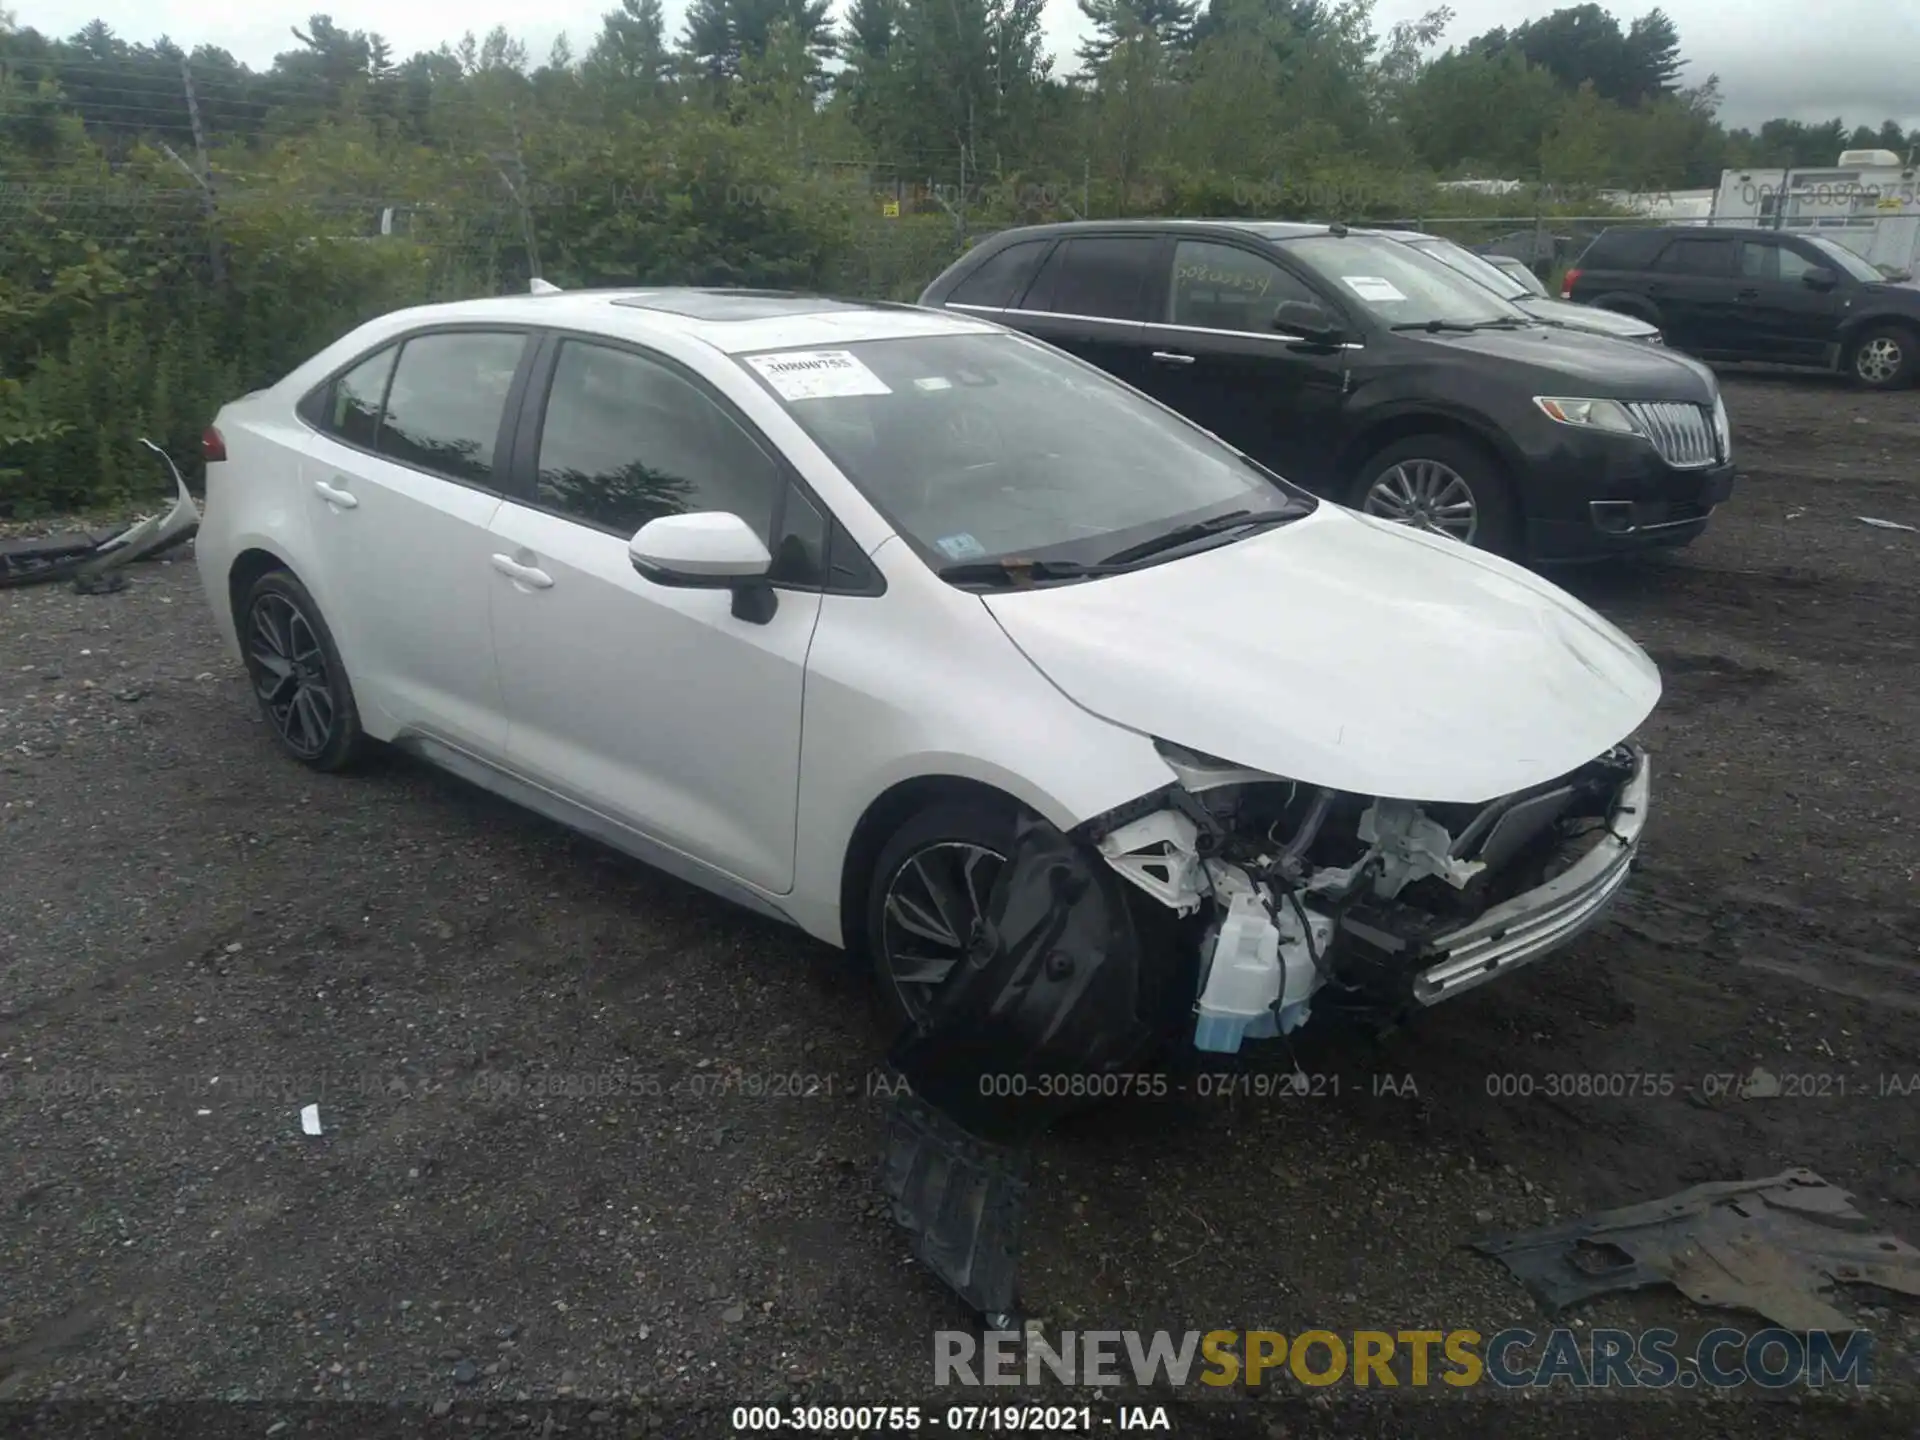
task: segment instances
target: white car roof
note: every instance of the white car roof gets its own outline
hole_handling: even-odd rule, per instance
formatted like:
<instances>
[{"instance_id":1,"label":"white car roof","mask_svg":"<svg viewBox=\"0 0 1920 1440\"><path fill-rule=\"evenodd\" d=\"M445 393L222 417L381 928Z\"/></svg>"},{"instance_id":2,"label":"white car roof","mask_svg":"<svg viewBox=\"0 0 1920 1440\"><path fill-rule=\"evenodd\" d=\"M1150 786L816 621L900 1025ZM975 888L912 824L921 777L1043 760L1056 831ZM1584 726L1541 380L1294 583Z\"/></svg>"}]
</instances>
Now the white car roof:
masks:
<instances>
[{"instance_id":1,"label":"white car roof","mask_svg":"<svg viewBox=\"0 0 1920 1440\"><path fill-rule=\"evenodd\" d=\"M730 355L792 347L839 346L862 341L935 335L996 332L999 327L952 312L905 305L886 305L768 291L679 288L637 288L614 290L567 291L480 299L414 308L403 313L408 325L470 321L489 321L556 326L642 342L665 331L694 339Z\"/></svg>"}]
</instances>

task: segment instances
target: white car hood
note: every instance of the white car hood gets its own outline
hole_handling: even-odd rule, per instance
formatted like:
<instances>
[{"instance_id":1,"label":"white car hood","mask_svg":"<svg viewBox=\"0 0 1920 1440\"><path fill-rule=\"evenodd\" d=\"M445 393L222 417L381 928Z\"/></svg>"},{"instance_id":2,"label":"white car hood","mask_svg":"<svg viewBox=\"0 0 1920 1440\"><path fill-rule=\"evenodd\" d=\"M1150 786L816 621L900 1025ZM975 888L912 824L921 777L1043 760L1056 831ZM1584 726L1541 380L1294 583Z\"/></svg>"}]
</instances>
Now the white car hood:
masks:
<instances>
[{"instance_id":1,"label":"white car hood","mask_svg":"<svg viewBox=\"0 0 1920 1440\"><path fill-rule=\"evenodd\" d=\"M1246 767L1358 794L1435 802L1481 802L1567 773L1633 733L1662 693L1658 669L1628 637L1585 605L1521 567L1439 536L1424 535L1323 503L1313 515L1277 529L1134 572L1079 583L984 595L985 607L1029 660L1076 703L1107 720Z\"/></svg>"}]
</instances>

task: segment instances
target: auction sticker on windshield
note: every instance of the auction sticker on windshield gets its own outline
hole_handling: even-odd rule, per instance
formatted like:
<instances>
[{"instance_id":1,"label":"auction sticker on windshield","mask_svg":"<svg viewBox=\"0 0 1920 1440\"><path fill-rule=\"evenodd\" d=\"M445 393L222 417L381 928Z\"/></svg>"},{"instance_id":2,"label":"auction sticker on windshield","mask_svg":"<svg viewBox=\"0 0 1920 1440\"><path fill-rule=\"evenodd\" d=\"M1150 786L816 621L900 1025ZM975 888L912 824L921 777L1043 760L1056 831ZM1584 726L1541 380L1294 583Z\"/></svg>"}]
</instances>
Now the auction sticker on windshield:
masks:
<instances>
[{"instance_id":1,"label":"auction sticker on windshield","mask_svg":"<svg viewBox=\"0 0 1920 1440\"><path fill-rule=\"evenodd\" d=\"M850 351L787 352L773 355L747 356L746 361L764 377L781 398L789 401L891 394L891 389Z\"/></svg>"},{"instance_id":2,"label":"auction sticker on windshield","mask_svg":"<svg viewBox=\"0 0 1920 1440\"><path fill-rule=\"evenodd\" d=\"M1342 277L1346 285L1363 300L1386 302L1404 301L1408 297L1386 279L1381 277L1361 276Z\"/></svg>"}]
</instances>

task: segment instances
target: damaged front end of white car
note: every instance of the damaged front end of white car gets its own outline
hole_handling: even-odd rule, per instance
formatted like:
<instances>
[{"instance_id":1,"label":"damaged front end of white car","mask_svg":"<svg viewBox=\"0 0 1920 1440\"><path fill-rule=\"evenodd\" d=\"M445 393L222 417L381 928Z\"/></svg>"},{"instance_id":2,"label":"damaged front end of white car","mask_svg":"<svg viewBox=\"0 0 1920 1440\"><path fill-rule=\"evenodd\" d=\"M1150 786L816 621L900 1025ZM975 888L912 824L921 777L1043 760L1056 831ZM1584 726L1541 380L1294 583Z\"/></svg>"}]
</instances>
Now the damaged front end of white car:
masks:
<instances>
[{"instance_id":1,"label":"damaged front end of white car","mask_svg":"<svg viewBox=\"0 0 1920 1440\"><path fill-rule=\"evenodd\" d=\"M1355 795L1309 786L1162 743L1161 752L1179 779L1167 790L1081 827L1110 867L1154 901L1201 923L1192 1043L1201 1051L1233 1053L1246 1041L1272 1038L1305 1024L1316 1004L1395 1020L1495 979L1566 944L1601 915L1626 881L1646 818L1650 776L1645 751L1621 743L1566 775L1483 804L1440 804Z\"/></svg>"},{"instance_id":2,"label":"damaged front end of white car","mask_svg":"<svg viewBox=\"0 0 1920 1440\"><path fill-rule=\"evenodd\" d=\"M1394 1021L1497 978L1564 945L1600 916L1625 883L1647 816L1650 771L1644 750L1623 741L1566 773L1484 803L1434 803L1354 794L1312 786L1162 743L1159 748L1176 778L1163 789L1064 832L1032 816L1018 830L963 960L954 966L929 1014L899 1038L890 1060L905 1082L890 1116L881 1183L918 1256L996 1329L1020 1327L1015 1277L1031 1142L1064 1115L1093 1101L1166 1092L1137 1083L1170 1045L1223 1056L1289 1033L1326 1011Z\"/></svg>"}]
</instances>

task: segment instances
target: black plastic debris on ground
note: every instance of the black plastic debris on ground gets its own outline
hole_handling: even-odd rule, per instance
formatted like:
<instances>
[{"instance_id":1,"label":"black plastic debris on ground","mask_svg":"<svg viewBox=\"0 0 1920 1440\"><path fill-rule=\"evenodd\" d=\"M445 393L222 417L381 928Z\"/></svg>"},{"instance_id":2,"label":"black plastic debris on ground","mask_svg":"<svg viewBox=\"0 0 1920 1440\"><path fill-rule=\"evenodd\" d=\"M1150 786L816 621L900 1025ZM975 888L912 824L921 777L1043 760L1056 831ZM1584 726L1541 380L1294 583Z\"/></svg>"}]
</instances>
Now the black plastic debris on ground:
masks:
<instances>
[{"instance_id":1,"label":"black plastic debris on ground","mask_svg":"<svg viewBox=\"0 0 1920 1440\"><path fill-rule=\"evenodd\" d=\"M1010 1316L1016 1311L1016 1274L1026 1191L1026 1151L978 1140L923 1103L905 1094L897 1098L889 1121L881 1180L895 1219L912 1237L916 1256L978 1313L990 1317Z\"/></svg>"},{"instance_id":2,"label":"black plastic debris on ground","mask_svg":"<svg viewBox=\"0 0 1920 1440\"><path fill-rule=\"evenodd\" d=\"M881 1174L896 1220L913 1236L919 1257L980 1314L1011 1313L1027 1163L1024 1148L1068 1112L1083 1105L1072 1078L1116 1073L1137 1060L1154 1035L1142 1013L1141 954L1120 879L1094 854L1045 821L1030 819L1019 825L968 951L943 984L924 1024L901 1035L890 1060L911 1089L895 1099Z\"/></svg>"},{"instance_id":3,"label":"black plastic debris on ground","mask_svg":"<svg viewBox=\"0 0 1920 1440\"><path fill-rule=\"evenodd\" d=\"M1920 1297L1920 1251L1890 1235L1874 1233L1847 1193L1808 1170L1797 1169L1764 1179L1699 1185L1663 1199L1595 1214L1537 1230L1476 1241L1473 1248L1503 1261L1550 1314L1602 1294L1669 1284L1699 1305L1751 1310L1792 1331L1848 1331L1854 1323L1822 1296L1836 1283L1866 1284Z\"/></svg>"}]
</instances>

